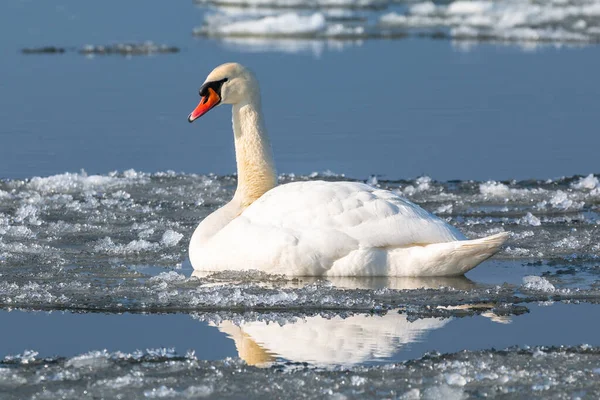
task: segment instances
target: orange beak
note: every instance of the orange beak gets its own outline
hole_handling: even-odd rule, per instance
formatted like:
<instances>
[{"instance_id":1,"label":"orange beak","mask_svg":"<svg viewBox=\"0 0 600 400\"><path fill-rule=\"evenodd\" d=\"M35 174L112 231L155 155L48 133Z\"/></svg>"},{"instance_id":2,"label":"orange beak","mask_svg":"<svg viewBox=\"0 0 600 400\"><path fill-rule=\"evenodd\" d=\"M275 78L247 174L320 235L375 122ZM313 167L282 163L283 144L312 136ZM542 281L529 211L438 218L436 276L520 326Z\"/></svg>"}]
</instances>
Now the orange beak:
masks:
<instances>
[{"instance_id":1,"label":"orange beak","mask_svg":"<svg viewBox=\"0 0 600 400\"><path fill-rule=\"evenodd\" d=\"M218 105L221 100L220 96L213 89L209 87L207 95L202 97L200 102L198 105L189 116L187 121L192 122L206 113L217 105Z\"/></svg>"}]
</instances>

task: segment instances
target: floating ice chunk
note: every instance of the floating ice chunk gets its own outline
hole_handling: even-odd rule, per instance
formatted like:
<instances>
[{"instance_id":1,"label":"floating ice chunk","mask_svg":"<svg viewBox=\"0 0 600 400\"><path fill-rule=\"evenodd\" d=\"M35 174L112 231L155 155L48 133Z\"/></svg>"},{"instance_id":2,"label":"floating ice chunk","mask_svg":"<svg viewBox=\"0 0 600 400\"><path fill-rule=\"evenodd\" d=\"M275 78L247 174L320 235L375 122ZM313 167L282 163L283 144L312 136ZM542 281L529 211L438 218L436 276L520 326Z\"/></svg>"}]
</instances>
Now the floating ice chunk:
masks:
<instances>
[{"instance_id":1,"label":"floating ice chunk","mask_svg":"<svg viewBox=\"0 0 600 400\"><path fill-rule=\"evenodd\" d=\"M434 212L436 214L451 214L453 210L453 204L451 203L443 205L442 205L437 208Z\"/></svg>"},{"instance_id":2,"label":"floating ice chunk","mask_svg":"<svg viewBox=\"0 0 600 400\"><path fill-rule=\"evenodd\" d=\"M22 354L14 355L8 355L4 358L4 362L14 363L27 364L31 363L31 362L35 361L39 353L37 351L31 350L25 350Z\"/></svg>"},{"instance_id":3,"label":"floating ice chunk","mask_svg":"<svg viewBox=\"0 0 600 400\"><path fill-rule=\"evenodd\" d=\"M564 238L551 244L556 248L576 250L581 248L589 242L589 238L588 240L571 235Z\"/></svg>"},{"instance_id":4,"label":"floating ice chunk","mask_svg":"<svg viewBox=\"0 0 600 400\"><path fill-rule=\"evenodd\" d=\"M103 386L112 389L122 389L128 387L141 387L144 382L144 377L133 373L111 379L102 379L98 381L95 385L99 386Z\"/></svg>"},{"instance_id":5,"label":"floating ice chunk","mask_svg":"<svg viewBox=\"0 0 600 400\"><path fill-rule=\"evenodd\" d=\"M561 210L575 209L576 210L583 208L585 202L577 202L570 199L569 198L566 192L559 190L553 196L549 201L553 208Z\"/></svg>"},{"instance_id":6,"label":"floating ice chunk","mask_svg":"<svg viewBox=\"0 0 600 400\"><path fill-rule=\"evenodd\" d=\"M494 181L488 181L479 185L480 193L485 196L490 197L506 197L510 195L510 190L508 186L504 184Z\"/></svg>"},{"instance_id":7,"label":"floating ice chunk","mask_svg":"<svg viewBox=\"0 0 600 400\"><path fill-rule=\"evenodd\" d=\"M42 221L38 218L39 210L36 206L29 204L24 204L16 211L14 220L17 222L23 222L28 223L32 225L41 225Z\"/></svg>"},{"instance_id":8,"label":"floating ice chunk","mask_svg":"<svg viewBox=\"0 0 600 400\"><path fill-rule=\"evenodd\" d=\"M378 179L376 175L372 175L367 179L366 184L373 186L376 186L378 183Z\"/></svg>"},{"instance_id":9,"label":"floating ice chunk","mask_svg":"<svg viewBox=\"0 0 600 400\"><path fill-rule=\"evenodd\" d=\"M523 279L523 287L528 290L544 292L553 292L556 290L555 286L546 279L546 278L538 276L525 276Z\"/></svg>"},{"instance_id":10,"label":"floating ice chunk","mask_svg":"<svg viewBox=\"0 0 600 400\"><path fill-rule=\"evenodd\" d=\"M102 369L107 367L110 365L109 360L110 354L106 349L101 351L93 351L86 353L80 355L72 358L67 361L66 366L75 368L79 368Z\"/></svg>"},{"instance_id":11,"label":"floating ice chunk","mask_svg":"<svg viewBox=\"0 0 600 400\"><path fill-rule=\"evenodd\" d=\"M28 227L24 226L10 226L6 228L2 228L0 224L0 234L6 234L7 236L11 236L17 238L31 238L35 237L35 236L32 231Z\"/></svg>"},{"instance_id":12,"label":"floating ice chunk","mask_svg":"<svg viewBox=\"0 0 600 400\"><path fill-rule=\"evenodd\" d=\"M110 254L133 254L148 251L155 251L159 249L161 245L142 239L138 240L134 240L130 242L126 245L118 244L114 243L110 237L106 237L99 240L94 247L94 251L98 252L102 252Z\"/></svg>"},{"instance_id":13,"label":"floating ice chunk","mask_svg":"<svg viewBox=\"0 0 600 400\"><path fill-rule=\"evenodd\" d=\"M135 182L143 183L148 181L148 174L137 172L133 170L128 170L123 173L123 177L119 177L117 171L107 175L89 175L84 171L78 174L74 173L67 173L55 175L47 177L34 177L26 184L27 188L35 190L45 194L52 193L66 193L88 191L105 190L109 188L121 186Z\"/></svg>"},{"instance_id":14,"label":"floating ice chunk","mask_svg":"<svg viewBox=\"0 0 600 400\"><path fill-rule=\"evenodd\" d=\"M414 181L416 186L410 185L406 186L403 191L404 194L409 196L418 193L427 191L431 189L432 179L428 176L421 176Z\"/></svg>"},{"instance_id":15,"label":"floating ice chunk","mask_svg":"<svg viewBox=\"0 0 600 400\"><path fill-rule=\"evenodd\" d=\"M428 176L422 176L418 178L417 178L415 182L417 185L416 190L419 192L429 190L431 187L432 179Z\"/></svg>"},{"instance_id":16,"label":"floating ice chunk","mask_svg":"<svg viewBox=\"0 0 600 400\"><path fill-rule=\"evenodd\" d=\"M434 3L430 1L425 1L427 2L418 3L411 5L409 9L410 14L417 15L424 15L433 13L436 11L436 7Z\"/></svg>"},{"instance_id":17,"label":"floating ice chunk","mask_svg":"<svg viewBox=\"0 0 600 400\"><path fill-rule=\"evenodd\" d=\"M531 255L531 254L530 250L524 248L516 247L512 247L508 246L504 251L508 254L514 257L526 257Z\"/></svg>"},{"instance_id":18,"label":"floating ice chunk","mask_svg":"<svg viewBox=\"0 0 600 400\"><path fill-rule=\"evenodd\" d=\"M445 379L447 384L453 386L457 386L461 387L466 385L467 383L466 379L461 375L457 373L449 373L445 375Z\"/></svg>"},{"instance_id":19,"label":"floating ice chunk","mask_svg":"<svg viewBox=\"0 0 600 400\"><path fill-rule=\"evenodd\" d=\"M161 239L161 244L166 245L164 246L171 247L176 246L183 237L184 235L175 231L171 230L167 230L163 235Z\"/></svg>"},{"instance_id":20,"label":"floating ice chunk","mask_svg":"<svg viewBox=\"0 0 600 400\"><path fill-rule=\"evenodd\" d=\"M438 385L440 386L429 387L423 390L422 397L423 399L432 400L462 400L466 398L461 387L454 387L446 385Z\"/></svg>"},{"instance_id":21,"label":"floating ice chunk","mask_svg":"<svg viewBox=\"0 0 600 400\"><path fill-rule=\"evenodd\" d=\"M351 377L351 384L354 386L360 386L366 384L368 381L368 379L364 377L356 375L355 375Z\"/></svg>"},{"instance_id":22,"label":"floating ice chunk","mask_svg":"<svg viewBox=\"0 0 600 400\"><path fill-rule=\"evenodd\" d=\"M519 224L525 225L536 226L540 226L541 224L541 220L529 212L524 216L524 217L519 220Z\"/></svg>"},{"instance_id":23,"label":"floating ice chunk","mask_svg":"<svg viewBox=\"0 0 600 400\"><path fill-rule=\"evenodd\" d=\"M395 12L384 15L380 18L380 24L389 27L404 27L422 29L450 28L450 36L457 39L515 41L524 42L565 42L594 43L600 39L600 30L597 26L599 14L600 3L596 0L574 2L562 1L532 2L528 0L496 1L454 1L447 5L428 2L420 3L408 8L408 12L401 14Z\"/></svg>"},{"instance_id":24,"label":"floating ice chunk","mask_svg":"<svg viewBox=\"0 0 600 400\"><path fill-rule=\"evenodd\" d=\"M576 182L571 185L574 189L575 189L584 190L582 189L592 190L597 188L600 187L600 183L599 179L592 174L591 174L586 177L582 178L581 178Z\"/></svg>"},{"instance_id":25,"label":"floating ice chunk","mask_svg":"<svg viewBox=\"0 0 600 400\"><path fill-rule=\"evenodd\" d=\"M283 37L287 36L300 37L310 37L326 31L326 26L325 16L321 13L315 13L308 15L304 15L292 12L274 16L267 16L263 18L229 22L222 21L218 24L209 24L203 28L205 33L210 36L246 36L269 37Z\"/></svg>"},{"instance_id":26,"label":"floating ice chunk","mask_svg":"<svg viewBox=\"0 0 600 400\"><path fill-rule=\"evenodd\" d=\"M421 398L421 391L417 388L413 388L399 397L400 400L420 400Z\"/></svg>"},{"instance_id":27,"label":"floating ice chunk","mask_svg":"<svg viewBox=\"0 0 600 400\"><path fill-rule=\"evenodd\" d=\"M167 387L163 385L157 388L152 388L154 389L144 391L144 396L147 398L171 398L180 395L177 391L171 388Z\"/></svg>"},{"instance_id":28,"label":"floating ice chunk","mask_svg":"<svg viewBox=\"0 0 600 400\"><path fill-rule=\"evenodd\" d=\"M185 275L177 273L178 272L172 271L168 271L170 272L163 272L156 276L150 278L149 281L154 282L158 282L162 281L167 282L182 282L186 280L187 279Z\"/></svg>"},{"instance_id":29,"label":"floating ice chunk","mask_svg":"<svg viewBox=\"0 0 600 400\"><path fill-rule=\"evenodd\" d=\"M462 14L460 15L470 14L483 13L490 10L495 5L491 2L487 1L454 1L448 5L446 10L448 14Z\"/></svg>"}]
</instances>

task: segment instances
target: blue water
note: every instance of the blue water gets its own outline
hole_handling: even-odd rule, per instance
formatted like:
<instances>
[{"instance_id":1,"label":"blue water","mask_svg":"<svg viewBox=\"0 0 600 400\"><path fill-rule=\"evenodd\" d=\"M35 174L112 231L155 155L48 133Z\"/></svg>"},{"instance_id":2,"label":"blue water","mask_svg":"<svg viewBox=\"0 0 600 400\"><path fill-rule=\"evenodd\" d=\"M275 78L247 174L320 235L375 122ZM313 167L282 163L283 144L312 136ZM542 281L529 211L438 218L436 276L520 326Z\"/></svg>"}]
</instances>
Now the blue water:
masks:
<instances>
[{"instance_id":1,"label":"blue water","mask_svg":"<svg viewBox=\"0 0 600 400\"><path fill-rule=\"evenodd\" d=\"M222 175L236 172L229 107L221 106L190 126L186 117L199 101L197 91L208 73L221 62L236 61L253 68L261 84L265 114L279 172L302 174L328 170L361 179L374 175L393 180L427 175L436 180L519 180L599 173L598 158L600 143L598 110L600 47L542 46L529 51L517 46L482 43L463 49L449 41L414 38L402 40L369 40L337 48L319 44L295 52L261 51L192 35L192 29L201 23L206 10L191 3L147 0L88 2L57 0L53 2L5 1L0 4L0 179L21 179L84 170L93 175L130 169L147 172L168 171ZM238 355L234 342L213 326L184 314L89 314L11 311L8 304L0 305L0 325L12 328L0 331L0 357L33 348L43 356L72 356L97 349L128 352L146 348L175 347L180 354L192 348L200 359L217 360ZM597 304L556 304L549 306L526 304L531 313L511 316L512 324L500 324L482 316L455 318L439 329L432 329L381 361L401 361L420 357L428 351L450 352L522 345L575 345L586 343L599 347ZM180 53L139 57L105 56L85 57L73 51L58 55L23 55L21 48L51 45L77 48L87 44L106 44L148 41L180 47ZM468 275L476 283L521 285L524 276L546 273L547 267L519 259L513 262L493 260ZM593 265L585 276L585 287L598 285ZM597 200L586 198L586 211L597 212ZM558 224L557 231L571 225L576 233L578 219ZM561 238L535 233L552 244ZM181 226L191 226L186 215Z\"/></svg>"},{"instance_id":2,"label":"blue water","mask_svg":"<svg viewBox=\"0 0 600 400\"><path fill-rule=\"evenodd\" d=\"M64 356L69 357L95 350L119 351L129 353L139 350L162 348L174 348L180 355L192 350L200 360L217 360L239 356L233 341L215 327L184 314L75 314L67 312L44 312L0 311L0 320L3 326L11 326L12 330L0 332L0 338L3 344L0 350L0 357L21 353L26 349L38 351L40 357ZM366 359L364 363L383 362L396 362L418 358L431 351L446 353L464 350L503 349L511 346L566 345L578 345L583 343L600 346L596 333L600 328L599 307L590 304L572 305L560 303L546 306L528 305L530 313L509 318L507 323L499 323L483 316L476 316L441 320L442 326L421 332L408 343L396 345L396 349L389 356ZM349 335L369 335L368 325L364 325L365 331L347 330L347 341L359 340ZM388 339L383 336L379 338L365 338L365 343L380 342L385 343ZM268 351L273 343L268 342L260 344ZM309 341L311 338L295 337L289 340ZM305 322L301 319L296 323L301 327ZM394 334L402 335L403 331L399 328ZM571 329L560 329L568 325ZM293 327L288 332L295 332ZM339 337L340 331L334 336ZM356 351L362 350L357 346Z\"/></svg>"},{"instance_id":3,"label":"blue water","mask_svg":"<svg viewBox=\"0 0 600 400\"><path fill-rule=\"evenodd\" d=\"M597 47L571 48L544 47L527 52L518 47L479 44L464 52L448 42L423 39L368 41L338 50L325 50L318 56L312 53L241 52L214 40L192 37L192 28L200 24L204 11L188 2L145 1L86 3L62 0L54 3L6 2L0 5L0 46L3 56L0 104L0 177L20 178L84 170L92 174L132 168L150 172L168 170L224 174L235 172L229 110L224 105L190 127L185 118L198 102L197 90L210 70L224 61L237 61L252 67L262 84L264 108L279 171L301 173L329 170L359 178L375 174L391 178L408 178L426 174L438 180L547 178L598 172L597 98L600 94L600 81L596 78L600 55ZM183 50L179 54L144 57L86 57L76 54L29 56L20 54L20 48L46 45L75 46L145 40L179 46Z\"/></svg>"}]
</instances>

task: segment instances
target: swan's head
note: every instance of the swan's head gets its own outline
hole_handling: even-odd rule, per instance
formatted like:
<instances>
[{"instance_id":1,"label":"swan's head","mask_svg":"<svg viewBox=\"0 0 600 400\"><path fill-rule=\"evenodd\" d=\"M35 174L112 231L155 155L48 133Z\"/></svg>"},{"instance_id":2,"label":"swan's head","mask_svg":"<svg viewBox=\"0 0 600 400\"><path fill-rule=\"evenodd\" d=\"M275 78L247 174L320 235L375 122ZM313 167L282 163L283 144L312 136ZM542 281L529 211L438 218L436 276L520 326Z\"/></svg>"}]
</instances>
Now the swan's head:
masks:
<instances>
[{"instance_id":1,"label":"swan's head","mask_svg":"<svg viewBox=\"0 0 600 400\"><path fill-rule=\"evenodd\" d=\"M190 123L206 113L213 108L220 104L235 104L249 100L249 98L258 94L258 84L252 72L243 66L237 63L226 63L215 68L208 76L199 91L201 97L201 101L187 119Z\"/></svg>"}]
</instances>

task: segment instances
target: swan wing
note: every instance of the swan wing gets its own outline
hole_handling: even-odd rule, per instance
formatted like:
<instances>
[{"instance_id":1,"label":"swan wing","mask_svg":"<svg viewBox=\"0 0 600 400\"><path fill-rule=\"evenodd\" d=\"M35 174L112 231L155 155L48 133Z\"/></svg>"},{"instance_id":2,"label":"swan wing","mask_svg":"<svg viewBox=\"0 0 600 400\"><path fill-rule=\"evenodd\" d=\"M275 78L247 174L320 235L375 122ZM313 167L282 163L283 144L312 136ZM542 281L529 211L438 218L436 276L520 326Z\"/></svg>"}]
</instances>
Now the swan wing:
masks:
<instances>
[{"instance_id":1,"label":"swan wing","mask_svg":"<svg viewBox=\"0 0 600 400\"><path fill-rule=\"evenodd\" d=\"M303 230L334 230L356 240L360 247L398 247L445 242L466 239L461 233L449 224L406 199L390 191L378 189L362 183L350 182L336 182L311 181L289 183L275 188L265 194L241 214L254 224L269 225L284 229Z\"/></svg>"},{"instance_id":2,"label":"swan wing","mask_svg":"<svg viewBox=\"0 0 600 400\"><path fill-rule=\"evenodd\" d=\"M266 193L215 235L198 255L208 270L240 269L240 261L244 264L243 269L258 269L272 273L285 273L289 275L323 275L328 273L337 261L358 250L378 248L393 248L461 240L465 238L457 230L440 219L407 200L389 191L377 189L361 183L312 181L291 183L274 188ZM367 252L356 265L384 265L376 260L364 260L370 257L378 257L382 252ZM366 272L354 271L353 275L362 275ZM377 275L382 272L370 272Z\"/></svg>"}]
</instances>

